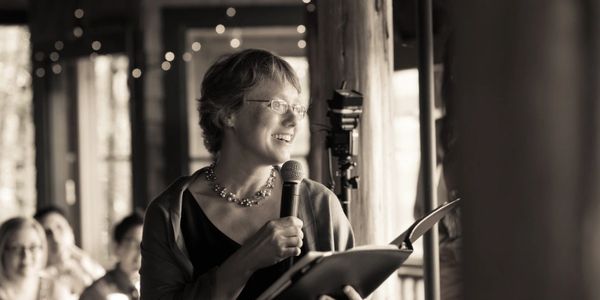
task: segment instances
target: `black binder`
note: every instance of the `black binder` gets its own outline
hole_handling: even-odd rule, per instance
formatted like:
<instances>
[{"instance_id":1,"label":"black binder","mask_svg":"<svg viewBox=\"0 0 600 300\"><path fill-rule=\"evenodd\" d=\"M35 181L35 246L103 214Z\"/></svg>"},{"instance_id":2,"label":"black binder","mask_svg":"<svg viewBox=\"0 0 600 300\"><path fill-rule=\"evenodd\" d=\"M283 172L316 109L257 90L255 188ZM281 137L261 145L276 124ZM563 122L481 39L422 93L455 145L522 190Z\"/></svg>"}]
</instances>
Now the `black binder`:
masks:
<instances>
[{"instance_id":1,"label":"black binder","mask_svg":"<svg viewBox=\"0 0 600 300\"><path fill-rule=\"evenodd\" d=\"M345 285L352 285L363 298L368 296L388 278L396 270L400 267L413 251L412 244L451 210L457 206L460 198L451 202L445 203L414 223L388 245L371 245L361 246L342 252L323 252L311 251L296 263L261 295L257 300L286 299L315 299L324 294L330 295L337 299L346 299L342 289Z\"/></svg>"}]
</instances>

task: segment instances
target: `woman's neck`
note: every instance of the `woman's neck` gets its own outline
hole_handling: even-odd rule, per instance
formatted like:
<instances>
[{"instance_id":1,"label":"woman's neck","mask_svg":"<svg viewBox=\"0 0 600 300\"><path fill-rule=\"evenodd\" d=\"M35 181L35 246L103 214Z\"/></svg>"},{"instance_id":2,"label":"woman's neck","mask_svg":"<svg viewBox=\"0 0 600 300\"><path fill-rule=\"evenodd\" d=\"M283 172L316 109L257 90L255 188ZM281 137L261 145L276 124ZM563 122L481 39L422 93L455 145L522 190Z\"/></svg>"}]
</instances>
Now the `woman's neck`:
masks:
<instances>
[{"instance_id":1,"label":"woman's neck","mask_svg":"<svg viewBox=\"0 0 600 300\"><path fill-rule=\"evenodd\" d=\"M63 266L70 258L72 252L68 249L60 249L58 253L54 253L53 255L49 255L48 257L48 261L47 266L50 267L54 266L55 267L59 268Z\"/></svg>"},{"instance_id":2,"label":"woman's neck","mask_svg":"<svg viewBox=\"0 0 600 300\"><path fill-rule=\"evenodd\" d=\"M37 295L39 288L38 289L40 277L36 275L31 276L14 278L7 281L5 285L10 294L11 294L17 299L35 299Z\"/></svg>"},{"instance_id":3,"label":"woman's neck","mask_svg":"<svg viewBox=\"0 0 600 300\"><path fill-rule=\"evenodd\" d=\"M245 197L253 194L264 186L268 178L270 177L273 166L267 165L253 165L239 161L227 160L218 160L215 165L214 171L217 183L227 188L231 192L241 197Z\"/></svg>"}]
</instances>

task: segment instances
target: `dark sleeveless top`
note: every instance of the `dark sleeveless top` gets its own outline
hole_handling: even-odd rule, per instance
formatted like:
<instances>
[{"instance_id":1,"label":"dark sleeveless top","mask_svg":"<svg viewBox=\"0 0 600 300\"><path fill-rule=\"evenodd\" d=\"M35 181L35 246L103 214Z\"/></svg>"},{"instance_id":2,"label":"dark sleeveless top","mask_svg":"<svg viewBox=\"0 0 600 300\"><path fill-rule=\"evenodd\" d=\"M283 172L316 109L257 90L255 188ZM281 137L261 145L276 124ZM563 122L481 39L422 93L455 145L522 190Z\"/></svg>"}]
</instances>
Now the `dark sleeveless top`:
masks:
<instances>
[{"instance_id":1,"label":"dark sleeveless top","mask_svg":"<svg viewBox=\"0 0 600 300\"><path fill-rule=\"evenodd\" d=\"M182 203L181 230L190 259L194 268L193 277L194 279L216 266L220 265L230 256L242 246L234 241L221 231L210 221L196 201L190 191L186 189L183 195ZM255 299L286 271L285 260L277 264L258 270L251 276L238 298L239 299Z\"/></svg>"}]
</instances>

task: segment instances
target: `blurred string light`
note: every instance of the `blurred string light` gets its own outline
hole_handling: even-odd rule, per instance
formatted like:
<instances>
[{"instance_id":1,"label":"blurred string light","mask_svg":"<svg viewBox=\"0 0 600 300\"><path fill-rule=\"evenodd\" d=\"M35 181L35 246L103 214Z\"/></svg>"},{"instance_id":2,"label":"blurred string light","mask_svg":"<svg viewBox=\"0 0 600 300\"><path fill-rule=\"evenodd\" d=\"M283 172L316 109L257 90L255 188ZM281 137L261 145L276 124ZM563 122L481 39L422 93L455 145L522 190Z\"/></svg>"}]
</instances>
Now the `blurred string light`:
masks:
<instances>
[{"instance_id":1,"label":"blurred string light","mask_svg":"<svg viewBox=\"0 0 600 300\"><path fill-rule=\"evenodd\" d=\"M235 8L231 7L228 7L226 11L226 15L229 17L233 17L235 16L237 12Z\"/></svg>"},{"instance_id":2,"label":"blurred string light","mask_svg":"<svg viewBox=\"0 0 600 300\"><path fill-rule=\"evenodd\" d=\"M161 65L162 70L166 71L170 70L171 66L171 63L167 61L164 61Z\"/></svg>"},{"instance_id":3,"label":"blurred string light","mask_svg":"<svg viewBox=\"0 0 600 300\"><path fill-rule=\"evenodd\" d=\"M83 9L79 8L75 10L74 13L75 18L80 19L82 19L85 13Z\"/></svg>"},{"instance_id":4,"label":"blurred string light","mask_svg":"<svg viewBox=\"0 0 600 300\"><path fill-rule=\"evenodd\" d=\"M102 45L100 41L95 40L95 41L92 42L91 46L94 51L97 51L101 49Z\"/></svg>"},{"instance_id":5,"label":"blurred string light","mask_svg":"<svg viewBox=\"0 0 600 300\"><path fill-rule=\"evenodd\" d=\"M186 62L190 62L192 59L192 54L190 52L186 52L182 55L182 59Z\"/></svg>"},{"instance_id":6,"label":"blurred string light","mask_svg":"<svg viewBox=\"0 0 600 300\"><path fill-rule=\"evenodd\" d=\"M230 41L230 46L233 48L237 48L239 47L241 43L239 39L235 38L232 38Z\"/></svg>"},{"instance_id":7,"label":"blurred string light","mask_svg":"<svg viewBox=\"0 0 600 300\"><path fill-rule=\"evenodd\" d=\"M63 49L64 47L64 43L61 41L59 40L54 43L54 45L55 49L59 51Z\"/></svg>"},{"instance_id":8,"label":"blurred string light","mask_svg":"<svg viewBox=\"0 0 600 300\"><path fill-rule=\"evenodd\" d=\"M141 77L142 73L141 69L137 68L134 68L132 71L132 77L137 79Z\"/></svg>"},{"instance_id":9,"label":"blurred string light","mask_svg":"<svg viewBox=\"0 0 600 300\"><path fill-rule=\"evenodd\" d=\"M201 43L199 42L193 42L191 46L192 50L195 52L196 52L200 51L201 47Z\"/></svg>"},{"instance_id":10,"label":"blurred string light","mask_svg":"<svg viewBox=\"0 0 600 300\"><path fill-rule=\"evenodd\" d=\"M302 49L306 47L306 41L304 40L299 40L297 44L299 48L301 48Z\"/></svg>"},{"instance_id":11,"label":"blurred string light","mask_svg":"<svg viewBox=\"0 0 600 300\"><path fill-rule=\"evenodd\" d=\"M73 35L77 38L78 38L82 37L84 32L83 33L83 29L79 26L76 26L73 30Z\"/></svg>"},{"instance_id":12,"label":"blurred string light","mask_svg":"<svg viewBox=\"0 0 600 300\"><path fill-rule=\"evenodd\" d=\"M54 62L58 61L60 57L58 53L59 52L54 51L52 52L51 52L49 56L50 60Z\"/></svg>"},{"instance_id":13,"label":"blurred string light","mask_svg":"<svg viewBox=\"0 0 600 300\"><path fill-rule=\"evenodd\" d=\"M301 34L304 33L305 33L306 29L307 28L303 25L298 25L297 28L297 32Z\"/></svg>"},{"instance_id":14,"label":"blurred string light","mask_svg":"<svg viewBox=\"0 0 600 300\"><path fill-rule=\"evenodd\" d=\"M174 60L175 56L175 54L173 52L169 51L167 52L166 52L164 56L165 60L170 62Z\"/></svg>"},{"instance_id":15,"label":"blurred string light","mask_svg":"<svg viewBox=\"0 0 600 300\"><path fill-rule=\"evenodd\" d=\"M216 33L219 34L223 34L225 31L225 26L221 24L218 24L215 28Z\"/></svg>"},{"instance_id":16,"label":"blurred string light","mask_svg":"<svg viewBox=\"0 0 600 300\"><path fill-rule=\"evenodd\" d=\"M306 8L308 12L314 12L316 10L316 6L313 4L311 3L307 5Z\"/></svg>"},{"instance_id":17,"label":"blurred string light","mask_svg":"<svg viewBox=\"0 0 600 300\"><path fill-rule=\"evenodd\" d=\"M60 64L56 63L52 65L52 72L55 74L60 74L62 71L62 66Z\"/></svg>"},{"instance_id":18,"label":"blurred string light","mask_svg":"<svg viewBox=\"0 0 600 300\"><path fill-rule=\"evenodd\" d=\"M45 72L44 68L40 67L35 70L35 72L36 76L40 78L41 78L45 76Z\"/></svg>"}]
</instances>

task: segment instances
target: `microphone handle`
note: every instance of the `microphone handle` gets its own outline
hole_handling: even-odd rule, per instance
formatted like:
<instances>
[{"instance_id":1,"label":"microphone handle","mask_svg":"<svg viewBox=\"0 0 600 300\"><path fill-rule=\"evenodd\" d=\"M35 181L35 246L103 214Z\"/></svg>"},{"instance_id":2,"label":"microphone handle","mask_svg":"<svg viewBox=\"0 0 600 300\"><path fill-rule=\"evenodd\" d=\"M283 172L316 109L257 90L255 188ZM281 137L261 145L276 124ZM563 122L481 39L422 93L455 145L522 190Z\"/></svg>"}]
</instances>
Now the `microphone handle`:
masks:
<instances>
[{"instance_id":1,"label":"microphone handle","mask_svg":"<svg viewBox=\"0 0 600 300\"><path fill-rule=\"evenodd\" d=\"M292 216L297 217L298 206L299 198L299 185L294 182L284 182L282 192L280 215L282 217Z\"/></svg>"},{"instance_id":2,"label":"microphone handle","mask_svg":"<svg viewBox=\"0 0 600 300\"><path fill-rule=\"evenodd\" d=\"M298 213L299 191L299 184L295 182L283 182L280 215L282 217L292 216L297 217ZM294 262L294 257L289 257L285 264L288 269L291 268Z\"/></svg>"}]
</instances>

